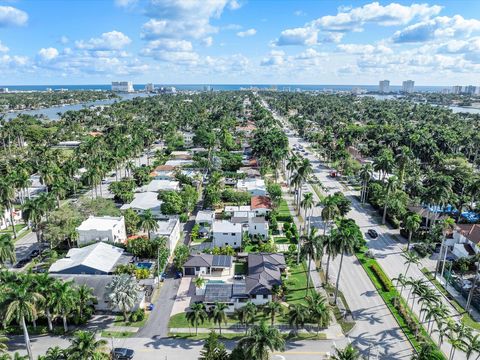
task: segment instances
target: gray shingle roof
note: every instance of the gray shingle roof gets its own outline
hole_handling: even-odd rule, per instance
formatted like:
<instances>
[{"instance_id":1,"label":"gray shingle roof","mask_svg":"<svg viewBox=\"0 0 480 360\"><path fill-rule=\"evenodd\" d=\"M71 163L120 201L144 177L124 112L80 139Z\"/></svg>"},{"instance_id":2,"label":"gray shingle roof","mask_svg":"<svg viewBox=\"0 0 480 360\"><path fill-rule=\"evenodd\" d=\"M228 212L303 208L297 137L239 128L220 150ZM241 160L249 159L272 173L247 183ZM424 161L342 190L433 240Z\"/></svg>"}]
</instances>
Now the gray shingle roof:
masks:
<instances>
[{"instance_id":1,"label":"gray shingle roof","mask_svg":"<svg viewBox=\"0 0 480 360\"><path fill-rule=\"evenodd\" d=\"M248 275L246 278L246 292L252 295L261 294L270 294L273 286L277 285L281 285L281 270L286 267L283 254L273 253L250 253L248 256Z\"/></svg>"},{"instance_id":2,"label":"gray shingle roof","mask_svg":"<svg viewBox=\"0 0 480 360\"><path fill-rule=\"evenodd\" d=\"M232 256L222 255L199 254L197 255L192 255L187 261L184 265L184 267L222 267L227 268L232 266L233 260Z\"/></svg>"}]
</instances>

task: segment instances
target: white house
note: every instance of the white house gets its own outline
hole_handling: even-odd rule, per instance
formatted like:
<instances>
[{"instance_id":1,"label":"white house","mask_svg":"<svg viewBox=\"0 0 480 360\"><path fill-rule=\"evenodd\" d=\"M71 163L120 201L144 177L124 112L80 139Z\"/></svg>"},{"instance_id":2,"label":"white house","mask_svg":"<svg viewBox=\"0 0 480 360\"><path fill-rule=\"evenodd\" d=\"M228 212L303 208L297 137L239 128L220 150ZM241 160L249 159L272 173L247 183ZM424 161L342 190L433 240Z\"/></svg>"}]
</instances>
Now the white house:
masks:
<instances>
[{"instance_id":1,"label":"white house","mask_svg":"<svg viewBox=\"0 0 480 360\"><path fill-rule=\"evenodd\" d=\"M184 132L183 135L184 145L187 149L188 148L192 146L193 146L193 139L195 135L194 133L190 132Z\"/></svg>"},{"instance_id":2,"label":"white house","mask_svg":"<svg viewBox=\"0 0 480 360\"><path fill-rule=\"evenodd\" d=\"M267 192L266 191L266 187L265 182L263 179L257 178L247 178L243 179L239 179L237 183L237 189L240 191L245 191L255 196L265 196Z\"/></svg>"},{"instance_id":3,"label":"white house","mask_svg":"<svg viewBox=\"0 0 480 360\"><path fill-rule=\"evenodd\" d=\"M215 219L215 212L211 210L199 210L196 216L195 223L203 226L207 225L211 227Z\"/></svg>"},{"instance_id":4,"label":"white house","mask_svg":"<svg viewBox=\"0 0 480 360\"><path fill-rule=\"evenodd\" d=\"M18 224L22 219L22 213L20 209L14 209L12 214L11 214L9 209L4 209L3 214L0 210L0 230L2 230L7 229L7 228L12 226L11 221L11 215L13 215L13 222L14 224Z\"/></svg>"},{"instance_id":5,"label":"white house","mask_svg":"<svg viewBox=\"0 0 480 360\"><path fill-rule=\"evenodd\" d=\"M145 210L150 210L153 214L156 219L168 218L168 216L163 215L161 211L161 206L163 202L157 198L158 194L154 192L144 192L140 193L134 193L134 199L131 203L123 205L120 209L123 210L132 209L139 214L142 214Z\"/></svg>"},{"instance_id":6,"label":"white house","mask_svg":"<svg viewBox=\"0 0 480 360\"><path fill-rule=\"evenodd\" d=\"M453 234L453 240L451 240L453 246L452 253L459 258L464 257L469 257L474 255L480 252L480 249L478 245L480 241L480 224L458 224Z\"/></svg>"},{"instance_id":7,"label":"white house","mask_svg":"<svg viewBox=\"0 0 480 360\"><path fill-rule=\"evenodd\" d=\"M149 192L170 191L176 191L180 190L180 186L178 181L162 180L153 179L150 183L139 188L139 192Z\"/></svg>"},{"instance_id":8,"label":"white house","mask_svg":"<svg viewBox=\"0 0 480 360\"><path fill-rule=\"evenodd\" d=\"M225 206L224 211L226 216L233 216L235 212L242 211L250 212L251 208L250 206Z\"/></svg>"},{"instance_id":9,"label":"white house","mask_svg":"<svg viewBox=\"0 0 480 360\"><path fill-rule=\"evenodd\" d=\"M213 222L212 230L213 236L213 245L219 247L223 247L228 245L234 248L238 248L241 246L243 229L242 224L238 223L233 223L229 221L225 220L217 220Z\"/></svg>"},{"instance_id":10,"label":"white house","mask_svg":"<svg viewBox=\"0 0 480 360\"><path fill-rule=\"evenodd\" d=\"M157 221L158 228L150 233L151 238L160 237L164 236L167 240L167 246L170 252L171 256L180 238L180 222L178 218L172 218L165 221Z\"/></svg>"},{"instance_id":11,"label":"white house","mask_svg":"<svg viewBox=\"0 0 480 360\"><path fill-rule=\"evenodd\" d=\"M270 198L267 196L253 196L251 199L251 210L255 212L256 216L264 216L271 212L272 208L272 204Z\"/></svg>"},{"instance_id":12,"label":"white house","mask_svg":"<svg viewBox=\"0 0 480 360\"><path fill-rule=\"evenodd\" d=\"M191 165L195 161L191 160L180 159L176 159L174 160L169 160L164 164L167 166L171 166L178 167L186 165Z\"/></svg>"},{"instance_id":13,"label":"white house","mask_svg":"<svg viewBox=\"0 0 480 360\"><path fill-rule=\"evenodd\" d=\"M100 217L91 216L83 222L77 229L79 235L78 244L80 246L93 242L104 241L117 243L118 242L124 242L127 238L125 223L124 217L112 217L108 216Z\"/></svg>"}]
</instances>

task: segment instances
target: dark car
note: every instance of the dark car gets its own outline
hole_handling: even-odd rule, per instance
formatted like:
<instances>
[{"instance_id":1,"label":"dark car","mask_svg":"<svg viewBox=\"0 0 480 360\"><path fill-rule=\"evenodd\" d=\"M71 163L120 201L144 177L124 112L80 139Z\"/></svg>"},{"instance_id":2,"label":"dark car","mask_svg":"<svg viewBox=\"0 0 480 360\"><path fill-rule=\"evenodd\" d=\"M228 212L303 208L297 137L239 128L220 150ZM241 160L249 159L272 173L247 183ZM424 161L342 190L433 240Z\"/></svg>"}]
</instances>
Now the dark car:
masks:
<instances>
[{"instance_id":1,"label":"dark car","mask_svg":"<svg viewBox=\"0 0 480 360\"><path fill-rule=\"evenodd\" d=\"M112 358L115 360L128 360L133 359L134 354L134 350L126 348L114 348L112 352Z\"/></svg>"},{"instance_id":2,"label":"dark car","mask_svg":"<svg viewBox=\"0 0 480 360\"><path fill-rule=\"evenodd\" d=\"M40 255L40 251L36 249L34 250L32 250L29 255L30 258L32 259L38 257Z\"/></svg>"},{"instance_id":3,"label":"dark car","mask_svg":"<svg viewBox=\"0 0 480 360\"><path fill-rule=\"evenodd\" d=\"M367 232L367 233L370 237L374 239L378 237L378 232L377 234L376 230L372 229L369 229Z\"/></svg>"},{"instance_id":4,"label":"dark car","mask_svg":"<svg viewBox=\"0 0 480 360\"><path fill-rule=\"evenodd\" d=\"M29 261L29 259L21 259L23 260L19 260L14 266L14 268L23 268Z\"/></svg>"}]
</instances>

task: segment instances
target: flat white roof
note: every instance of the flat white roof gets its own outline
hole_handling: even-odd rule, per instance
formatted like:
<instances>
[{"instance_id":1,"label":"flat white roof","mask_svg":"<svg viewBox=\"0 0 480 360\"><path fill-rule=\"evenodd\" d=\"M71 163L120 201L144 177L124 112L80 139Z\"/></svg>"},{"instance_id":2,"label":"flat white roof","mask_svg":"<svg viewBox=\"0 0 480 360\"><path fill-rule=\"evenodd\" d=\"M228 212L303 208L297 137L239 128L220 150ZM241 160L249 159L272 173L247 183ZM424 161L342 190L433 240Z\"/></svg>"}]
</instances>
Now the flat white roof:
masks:
<instances>
[{"instance_id":1,"label":"flat white roof","mask_svg":"<svg viewBox=\"0 0 480 360\"><path fill-rule=\"evenodd\" d=\"M213 232L222 232L220 233L233 232L238 233L242 231L242 224L238 223L233 223L227 220L218 220L213 222Z\"/></svg>"},{"instance_id":2,"label":"flat white roof","mask_svg":"<svg viewBox=\"0 0 480 360\"><path fill-rule=\"evenodd\" d=\"M123 210L131 208L145 210L159 208L163 202L157 198L158 194L155 192L144 192L140 193L134 193L134 200L129 204L125 204L120 208Z\"/></svg>"},{"instance_id":3,"label":"flat white roof","mask_svg":"<svg viewBox=\"0 0 480 360\"><path fill-rule=\"evenodd\" d=\"M198 212L196 216L196 221L199 222L205 222L209 221L210 222L214 220L215 215L214 211L208 210L202 210Z\"/></svg>"},{"instance_id":4,"label":"flat white roof","mask_svg":"<svg viewBox=\"0 0 480 360\"><path fill-rule=\"evenodd\" d=\"M238 211L251 211L251 208L248 204L247 206L225 206L224 211L227 212L233 212L231 213Z\"/></svg>"},{"instance_id":5,"label":"flat white roof","mask_svg":"<svg viewBox=\"0 0 480 360\"><path fill-rule=\"evenodd\" d=\"M168 191L175 191L179 189L179 182L177 181L163 180L152 180L149 184L145 185L140 188L140 191L145 192L149 192Z\"/></svg>"},{"instance_id":6,"label":"flat white roof","mask_svg":"<svg viewBox=\"0 0 480 360\"><path fill-rule=\"evenodd\" d=\"M169 236L173 231L175 227L179 221L179 219L168 219L170 220L162 221L157 221L158 229L154 231L155 234L164 235L165 235Z\"/></svg>"},{"instance_id":7,"label":"flat white roof","mask_svg":"<svg viewBox=\"0 0 480 360\"><path fill-rule=\"evenodd\" d=\"M80 231L97 230L109 230L118 225L123 221L123 217L109 217L111 216L100 217L90 216L89 218L83 221L81 225L76 229Z\"/></svg>"},{"instance_id":8,"label":"flat white roof","mask_svg":"<svg viewBox=\"0 0 480 360\"><path fill-rule=\"evenodd\" d=\"M74 267L81 265L95 269L104 272L110 272L115 266L124 251L123 249L101 242L100 242L81 248L73 248L69 250L66 257L57 261L51 265L48 272L61 272Z\"/></svg>"},{"instance_id":9,"label":"flat white roof","mask_svg":"<svg viewBox=\"0 0 480 360\"><path fill-rule=\"evenodd\" d=\"M183 160L177 159L179 160L168 160L165 164L165 165L174 166L179 166L191 164L193 163L193 160Z\"/></svg>"}]
</instances>

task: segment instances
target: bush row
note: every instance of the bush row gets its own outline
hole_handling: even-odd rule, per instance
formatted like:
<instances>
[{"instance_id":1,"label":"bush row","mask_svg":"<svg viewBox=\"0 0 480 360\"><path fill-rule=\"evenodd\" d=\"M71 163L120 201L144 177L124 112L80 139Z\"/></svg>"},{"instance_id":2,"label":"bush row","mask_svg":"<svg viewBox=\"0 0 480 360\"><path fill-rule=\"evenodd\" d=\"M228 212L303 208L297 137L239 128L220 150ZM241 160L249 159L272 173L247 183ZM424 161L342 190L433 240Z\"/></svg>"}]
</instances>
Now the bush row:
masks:
<instances>
[{"instance_id":1,"label":"bush row","mask_svg":"<svg viewBox=\"0 0 480 360\"><path fill-rule=\"evenodd\" d=\"M376 263L373 263L369 265L370 270L373 272L377 279L380 283L382 288L384 292L390 292L392 288L392 285L390 280L385 274L378 266Z\"/></svg>"}]
</instances>

